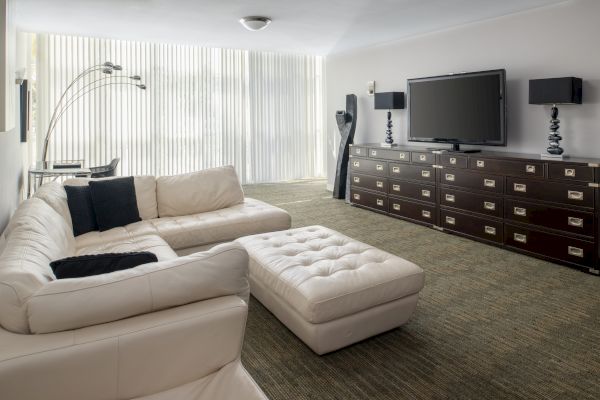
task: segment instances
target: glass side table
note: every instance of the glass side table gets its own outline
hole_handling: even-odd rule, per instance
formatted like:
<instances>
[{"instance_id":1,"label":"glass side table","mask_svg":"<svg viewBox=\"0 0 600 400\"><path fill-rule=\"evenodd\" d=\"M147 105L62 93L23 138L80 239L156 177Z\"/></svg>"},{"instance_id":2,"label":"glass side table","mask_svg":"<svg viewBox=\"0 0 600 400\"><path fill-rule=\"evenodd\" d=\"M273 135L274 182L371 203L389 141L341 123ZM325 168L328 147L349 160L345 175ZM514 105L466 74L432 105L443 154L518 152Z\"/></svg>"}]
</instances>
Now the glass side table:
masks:
<instances>
[{"instance_id":1,"label":"glass side table","mask_svg":"<svg viewBox=\"0 0 600 400\"><path fill-rule=\"evenodd\" d=\"M56 161L38 162L29 168L28 173L28 178L27 199L34 193L45 180L55 180L62 177L72 177L79 176L90 177L92 173L90 169L83 167L83 160L76 160L72 161Z\"/></svg>"}]
</instances>

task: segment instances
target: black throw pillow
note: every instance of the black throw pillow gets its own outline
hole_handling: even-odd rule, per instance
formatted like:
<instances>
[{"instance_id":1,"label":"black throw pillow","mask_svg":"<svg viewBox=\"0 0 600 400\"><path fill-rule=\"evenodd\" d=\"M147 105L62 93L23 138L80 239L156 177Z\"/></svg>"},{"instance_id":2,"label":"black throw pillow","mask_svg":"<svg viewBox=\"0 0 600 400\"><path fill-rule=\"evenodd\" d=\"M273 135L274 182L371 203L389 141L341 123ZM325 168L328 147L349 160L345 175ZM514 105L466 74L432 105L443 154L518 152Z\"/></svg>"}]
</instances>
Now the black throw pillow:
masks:
<instances>
[{"instance_id":1,"label":"black throw pillow","mask_svg":"<svg viewBox=\"0 0 600 400\"><path fill-rule=\"evenodd\" d=\"M76 278L97 275L133 268L139 265L158 261L156 255L150 252L131 252L129 253L111 253L92 255L85 255L65 258L51 262L50 265L57 279Z\"/></svg>"},{"instance_id":2,"label":"black throw pillow","mask_svg":"<svg viewBox=\"0 0 600 400\"><path fill-rule=\"evenodd\" d=\"M67 195L67 200L69 209L71 216L74 236L78 236L85 233L98 230L97 220L92 201L90 190L89 186L65 186L65 190Z\"/></svg>"},{"instance_id":3,"label":"black throw pillow","mask_svg":"<svg viewBox=\"0 0 600 400\"><path fill-rule=\"evenodd\" d=\"M120 178L92 181L89 182L90 191L93 205L99 230L104 231L117 227L124 226L141 220L138 209L133 177Z\"/></svg>"}]
</instances>

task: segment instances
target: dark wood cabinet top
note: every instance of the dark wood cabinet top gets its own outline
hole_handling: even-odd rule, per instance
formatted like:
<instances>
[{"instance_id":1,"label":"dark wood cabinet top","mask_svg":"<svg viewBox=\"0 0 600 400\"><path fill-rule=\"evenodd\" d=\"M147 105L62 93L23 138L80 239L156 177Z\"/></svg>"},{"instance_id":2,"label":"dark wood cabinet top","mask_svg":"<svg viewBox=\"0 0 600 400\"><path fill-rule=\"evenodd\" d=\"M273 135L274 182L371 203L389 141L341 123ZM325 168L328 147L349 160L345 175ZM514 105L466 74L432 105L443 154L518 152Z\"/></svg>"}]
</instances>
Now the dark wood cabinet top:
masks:
<instances>
[{"instance_id":1,"label":"dark wood cabinet top","mask_svg":"<svg viewBox=\"0 0 600 400\"><path fill-rule=\"evenodd\" d=\"M382 149L394 151L405 151L424 153L442 154L484 158L491 158L509 160L530 160L541 161L549 163L570 164L576 164L585 165L591 167L600 167L600 158L571 157L567 156L562 159L552 159L544 158L539 154L532 154L511 152L495 151L484 151L473 153L463 153L450 151L446 148L428 147L406 146L402 145L390 147L381 146L379 143L369 143L361 144L357 143L349 146L360 147Z\"/></svg>"}]
</instances>

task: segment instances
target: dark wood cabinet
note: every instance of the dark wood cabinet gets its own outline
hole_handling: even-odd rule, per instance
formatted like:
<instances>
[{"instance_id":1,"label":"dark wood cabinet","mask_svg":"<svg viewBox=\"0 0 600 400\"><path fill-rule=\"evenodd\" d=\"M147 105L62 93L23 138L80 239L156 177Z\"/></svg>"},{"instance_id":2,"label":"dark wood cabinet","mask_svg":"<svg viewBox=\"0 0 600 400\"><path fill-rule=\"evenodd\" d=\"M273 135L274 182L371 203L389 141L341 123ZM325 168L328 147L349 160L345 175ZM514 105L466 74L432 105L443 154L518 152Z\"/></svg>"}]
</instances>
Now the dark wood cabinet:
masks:
<instances>
[{"instance_id":1,"label":"dark wood cabinet","mask_svg":"<svg viewBox=\"0 0 600 400\"><path fill-rule=\"evenodd\" d=\"M555 262L584 269L599 275L600 265L600 189L600 160L583 159L545 160L538 156L513 153L487 152L464 154L400 146L391 148L367 144L352 146L350 163L351 203L409 221Z\"/></svg>"}]
</instances>

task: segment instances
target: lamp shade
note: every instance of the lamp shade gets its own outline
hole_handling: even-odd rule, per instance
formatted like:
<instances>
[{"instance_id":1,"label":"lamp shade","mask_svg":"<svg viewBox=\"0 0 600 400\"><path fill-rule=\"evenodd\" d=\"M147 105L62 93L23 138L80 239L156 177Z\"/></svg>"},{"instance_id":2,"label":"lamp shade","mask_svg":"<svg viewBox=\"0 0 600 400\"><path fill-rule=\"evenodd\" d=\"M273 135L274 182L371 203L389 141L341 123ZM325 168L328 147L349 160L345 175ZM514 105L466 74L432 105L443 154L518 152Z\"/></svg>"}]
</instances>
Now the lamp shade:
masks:
<instances>
[{"instance_id":1,"label":"lamp shade","mask_svg":"<svg viewBox=\"0 0 600 400\"><path fill-rule=\"evenodd\" d=\"M375 109L384 109L388 110L393 109L404 109L405 107L404 92L383 92L381 93L375 93Z\"/></svg>"},{"instance_id":2,"label":"lamp shade","mask_svg":"<svg viewBox=\"0 0 600 400\"><path fill-rule=\"evenodd\" d=\"M564 77L562 78L539 79L529 80L529 104L582 104L582 79L573 77Z\"/></svg>"}]
</instances>

